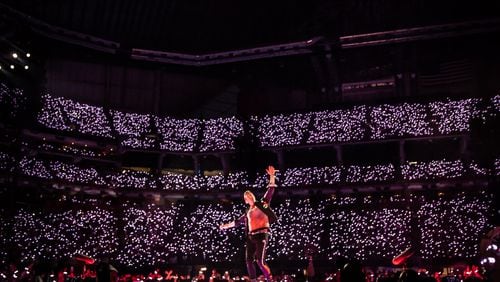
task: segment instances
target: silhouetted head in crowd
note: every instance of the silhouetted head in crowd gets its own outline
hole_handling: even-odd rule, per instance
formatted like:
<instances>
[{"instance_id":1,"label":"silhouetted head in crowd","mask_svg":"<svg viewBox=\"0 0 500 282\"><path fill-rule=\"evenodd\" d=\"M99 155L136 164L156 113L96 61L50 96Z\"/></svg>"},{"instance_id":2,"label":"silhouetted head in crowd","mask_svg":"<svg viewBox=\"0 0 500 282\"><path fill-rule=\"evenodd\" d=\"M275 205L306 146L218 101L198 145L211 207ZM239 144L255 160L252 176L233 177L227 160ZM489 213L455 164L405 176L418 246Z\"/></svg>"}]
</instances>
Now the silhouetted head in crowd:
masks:
<instances>
[{"instance_id":1,"label":"silhouetted head in crowd","mask_svg":"<svg viewBox=\"0 0 500 282\"><path fill-rule=\"evenodd\" d=\"M344 267L341 271L341 282L365 282L365 279L364 274L362 271L361 264L358 262L354 261L348 263L344 265Z\"/></svg>"},{"instance_id":2,"label":"silhouetted head in crowd","mask_svg":"<svg viewBox=\"0 0 500 282\"><path fill-rule=\"evenodd\" d=\"M398 281L401 282L415 282L419 281L417 272L413 270L409 269L407 270L406 270L401 273Z\"/></svg>"}]
</instances>

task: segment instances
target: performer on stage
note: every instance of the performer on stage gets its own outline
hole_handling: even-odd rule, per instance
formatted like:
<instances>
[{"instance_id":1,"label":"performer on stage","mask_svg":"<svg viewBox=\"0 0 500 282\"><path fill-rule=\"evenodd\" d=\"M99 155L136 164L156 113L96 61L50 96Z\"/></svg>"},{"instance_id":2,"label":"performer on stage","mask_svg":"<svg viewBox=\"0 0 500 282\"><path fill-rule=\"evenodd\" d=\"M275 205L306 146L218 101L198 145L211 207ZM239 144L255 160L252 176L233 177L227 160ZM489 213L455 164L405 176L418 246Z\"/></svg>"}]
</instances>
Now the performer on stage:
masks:
<instances>
[{"instance_id":1,"label":"performer on stage","mask_svg":"<svg viewBox=\"0 0 500 282\"><path fill-rule=\"evenodd\" d=\"M275 181L276 175L276 171L273 166L269 166L266 171L270 178L266 193L260 201L257 201L255 195L250 191L244 191L244 200L249 206L244 214L233 222L227 223L220 226L222 230L245 224L246 242L246 264L249 276L252 282L256 280L256 271L254 261L256 261L267 281L271 281L271 272L269 267L265 262L265 252L270 233L270 224L277 220L276 215L269 206L276 186Z\"/></svg>"}]
</instances>

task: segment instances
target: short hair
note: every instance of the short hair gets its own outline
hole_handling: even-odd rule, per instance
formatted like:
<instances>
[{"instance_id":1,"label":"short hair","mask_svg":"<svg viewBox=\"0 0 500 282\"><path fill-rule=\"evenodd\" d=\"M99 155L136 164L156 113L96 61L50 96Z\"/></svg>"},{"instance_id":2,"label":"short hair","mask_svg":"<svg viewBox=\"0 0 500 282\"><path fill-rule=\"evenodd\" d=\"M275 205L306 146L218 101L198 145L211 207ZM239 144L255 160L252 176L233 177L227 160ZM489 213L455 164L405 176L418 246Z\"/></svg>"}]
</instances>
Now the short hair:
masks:
<instances>
[{"instance_id":1,"label":"short hair","mask_svg":"<svg viewBox=\"0 0 500 282\"><path fill-rule=\"evenodd\" d=\"M249 190L248 190L244 192L244 196L248 195L251 196L255 199L255 195Z\"/></svg>"}]
</instances>

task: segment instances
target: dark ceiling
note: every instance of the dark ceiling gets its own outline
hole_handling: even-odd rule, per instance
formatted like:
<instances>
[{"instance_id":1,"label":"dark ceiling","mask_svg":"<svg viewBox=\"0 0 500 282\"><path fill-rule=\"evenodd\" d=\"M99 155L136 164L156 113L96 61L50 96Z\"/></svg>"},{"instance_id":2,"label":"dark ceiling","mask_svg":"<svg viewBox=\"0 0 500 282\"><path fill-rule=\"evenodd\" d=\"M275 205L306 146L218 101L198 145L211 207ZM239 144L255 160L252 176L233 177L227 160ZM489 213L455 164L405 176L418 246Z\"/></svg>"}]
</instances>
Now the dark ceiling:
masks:
<instances>
[{"instance_id":1,"label":"dark ceiling","mask_svg":"<svg viewBox=\"0 0 500 282\"><path fill-rule=\"evenodd\" d=\"M118 42L125 48L143 48L190 53L201 53L228 50L307 39L316 36L332 37L416 26L489 18L500 15L498 1L476 1L473 6L469 1L432 1L410 0L405 1L391 0L370 1L364 0L330 0L302 1L298 0L278 1L184 0L54 0L48 1L34 0L2 0L3 3L21 12L52 25Z\"/></svg>"},{"instance_id":2,"label":"dark ceiling","mask_svg":"<svg viewBox=\"0 0 500 282\"><path fill-rule=\"evenodd\" d=\"M5 64L14 45L34 53L33 60L39 59L40 70L53 94L92 104L104 104L113 108L175 116L222 116L221 112L247 114L294 111L317 107L327 107L338 102L335 90L339 83L378 79L408 69L407 65L420 68L430 61L435 65L440 61L461 59L482 52L496 34L486 33L491 29L499 30L500 1L486 0L471 4L465 1L381 0L247 1L206 0L0 0L0 64ZM419 41L410 48L401 43L337 50L314 46L313 53L253 60L195 68L176 64L131 60L131 49L136 48L192 54L200 54L295 42L318 37L330 47L335 45L338 38L375 32L425 26L434 26L428 37L445 38L447 33L464 40ZM60 28L118 43L117 52L106 53L86 46L44 35L40 22L56 29ZM494 24L468 25L465 30L485 34L484 38L464 37L463 28L455 28L450 32L436 25L460 23L487 19L498 19ZM423 34L419 33L407 35L418 38ZM329 59L335 52L337 61Z\"/></svg>"}]
</instances>

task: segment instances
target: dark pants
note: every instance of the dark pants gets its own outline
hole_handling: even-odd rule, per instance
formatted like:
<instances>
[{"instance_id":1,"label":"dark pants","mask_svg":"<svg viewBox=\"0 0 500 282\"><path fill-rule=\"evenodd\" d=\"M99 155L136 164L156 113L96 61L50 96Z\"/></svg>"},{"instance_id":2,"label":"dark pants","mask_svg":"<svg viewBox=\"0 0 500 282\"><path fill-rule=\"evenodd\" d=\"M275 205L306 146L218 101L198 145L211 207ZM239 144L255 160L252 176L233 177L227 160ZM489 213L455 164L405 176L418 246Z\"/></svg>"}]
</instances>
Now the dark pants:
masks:
<instances>
[{"instance_id":1,"label":"dark pants","mask_svg":"<svg viewBox=\"0 0 500 282\"><path fill-rule=\"evenodd\" d=\"M268 242L269 237L269 233L261 233L253 235L247 235L246 246L246 264L248 272L250 279L256 279L256 271L254 261L256 261L263 274L267 280L271 280L271 272L269 267L265 262L265 253Z\"/></svg>"}]
</instances>

